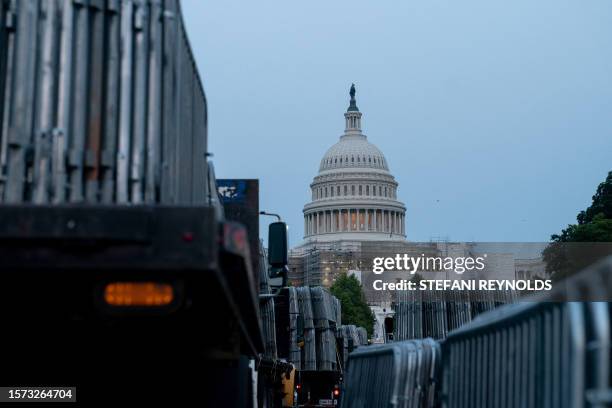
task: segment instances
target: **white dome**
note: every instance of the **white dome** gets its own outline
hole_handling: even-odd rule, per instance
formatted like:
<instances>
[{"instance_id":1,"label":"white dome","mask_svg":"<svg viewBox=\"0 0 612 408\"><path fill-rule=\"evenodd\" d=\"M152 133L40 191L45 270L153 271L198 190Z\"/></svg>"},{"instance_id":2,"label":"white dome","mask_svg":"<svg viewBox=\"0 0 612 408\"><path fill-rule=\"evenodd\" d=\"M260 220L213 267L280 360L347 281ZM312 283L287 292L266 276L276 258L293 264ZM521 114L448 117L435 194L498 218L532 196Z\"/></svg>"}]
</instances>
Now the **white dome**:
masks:
<instances>
[{"instance_id":1,"label":"white dome","mask_svg":"<svg viewBox=\"0 0 612 408\"><path fill-rule=\"evenodd\" d=\"M319 171L331 170L341 168L372 168L385 170L389 170L386 160L382 152L374 145L368 142L365 135L343 135L339 141L328 149L321 161Z\"/></svg>"},{"instance_id":2,"label":"white dome","mask_svg":"<svg viewBox=\"0 0 612 408\"><path fill-rule=\"evenodd\" d=\"M304 238L310 242L327 242L349 240L365 241L372 240L405 240L405 205L397 199L397 190L398 184L391 173L383 153L374 145L368 142L367 138L361 131L361 123L362 113L358 110L354 96L354 87L351 87L351 103L345 114L345 131L338 142L329 148L321 160L318 174L314 178L311 184L311 201L304 206Z\"/></svg>"}]
</instances>

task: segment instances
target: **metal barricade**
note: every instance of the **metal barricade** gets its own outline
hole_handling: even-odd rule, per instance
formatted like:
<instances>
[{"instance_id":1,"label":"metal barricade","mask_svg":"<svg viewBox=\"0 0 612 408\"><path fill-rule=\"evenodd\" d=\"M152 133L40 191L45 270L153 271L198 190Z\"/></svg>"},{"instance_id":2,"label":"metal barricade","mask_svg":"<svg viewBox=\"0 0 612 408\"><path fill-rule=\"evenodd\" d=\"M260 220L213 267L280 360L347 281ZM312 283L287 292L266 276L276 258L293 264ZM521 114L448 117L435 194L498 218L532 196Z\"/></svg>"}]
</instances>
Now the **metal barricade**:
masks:
<instances>
[{"instance_id":1,"label":"metal barricade","mask_svg":"<svg viewBox=\"0 0 612 408\"><path fill-rule=\"evenodd\" d=\"M130 204L153 203L190 205L206 203L209 195L207 179L207 116L206 99L185 30L179 0L1 0L0 9L0 202L45 204L78 203Z\"/></svg>"},{"instance_id":2,"label":"metal barricade","mask_svg":"<svg viewBox=\"0 0 612 408\"><path fill-rule=\"evenodd\" d=\"M477 407L526 408L532 407L557 408L606 407L612 405L612 388L610 368L611 329L612 303L599 301L573 301L572 291L581 291L582 296L598 293L591 298L608 299L612 296L612 257L567 281L562 290L537 295L522 302L504 306L478 316L471 322L451 332L443 343L443 391L441 397L443 407Z\"/></svg>"},{"instance_id":3,"label":"metal barricade","mask_svg":"<svg viewBox=\"0 0 612 408\"><path fill-rule=\"evenodd\" d=\"M433 406L436 393L437 379L440 366L440 345L432 339L423 339L385 344L359 348L350 354L349 360L345 377L344 390L341 404L342 408L389 407L415 408Z\"/></svg>"}]
</instances>

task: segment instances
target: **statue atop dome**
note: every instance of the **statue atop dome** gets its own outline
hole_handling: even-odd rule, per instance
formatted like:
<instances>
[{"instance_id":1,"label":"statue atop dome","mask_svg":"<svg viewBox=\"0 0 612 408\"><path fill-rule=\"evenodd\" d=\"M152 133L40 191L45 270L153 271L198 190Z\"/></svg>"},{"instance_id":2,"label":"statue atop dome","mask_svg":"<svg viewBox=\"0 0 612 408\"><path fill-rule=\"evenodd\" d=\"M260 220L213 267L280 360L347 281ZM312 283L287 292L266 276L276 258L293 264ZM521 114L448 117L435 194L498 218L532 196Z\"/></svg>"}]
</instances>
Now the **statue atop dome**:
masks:
<instances>
[{"instance_id":1,"label":"statue atop dome","mask_svg":"<svg viewBox=\"0 0 612 408\"><path fill-rule=\"evenodd\" d=\"M349 107L347 110L347 112L356 111L358 112L359 110L357 106L356 105L355 93L356 93L355 85L356 84L352 83L349 93L351 98Z\"/></svg>"}]
</instances>

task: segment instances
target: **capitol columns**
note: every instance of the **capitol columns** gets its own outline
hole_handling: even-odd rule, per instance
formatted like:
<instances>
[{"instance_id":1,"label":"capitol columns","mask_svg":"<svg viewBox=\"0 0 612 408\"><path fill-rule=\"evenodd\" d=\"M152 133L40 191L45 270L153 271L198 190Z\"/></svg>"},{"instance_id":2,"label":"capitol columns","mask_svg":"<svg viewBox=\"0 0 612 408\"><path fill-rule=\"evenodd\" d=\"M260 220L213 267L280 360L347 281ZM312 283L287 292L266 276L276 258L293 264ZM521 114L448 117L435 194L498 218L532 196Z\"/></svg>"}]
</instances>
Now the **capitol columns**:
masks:
<instances>
[{"instance_id":1,"label":"capitol columns","mask_svg":"<svg viewBox=\"0 0 612 408\"><path fill-rule=\"evenodd\" d=\"M339 231L338 230L340 219L340 217L339 210L335 210L336 214L337 215L333 217L333 231L335 232Z\"/></svg>"},{"instance_id":2,"label":"capitol columns","mask_svg":"<svg viewBox=\"0 0 612 408\"><path fill-rule=\"evenodd\" d=\"M394 211L394 233L399 233L398 224L399 226L398 219L398 212L396 211Z\"/></svg>"}]
</instances>

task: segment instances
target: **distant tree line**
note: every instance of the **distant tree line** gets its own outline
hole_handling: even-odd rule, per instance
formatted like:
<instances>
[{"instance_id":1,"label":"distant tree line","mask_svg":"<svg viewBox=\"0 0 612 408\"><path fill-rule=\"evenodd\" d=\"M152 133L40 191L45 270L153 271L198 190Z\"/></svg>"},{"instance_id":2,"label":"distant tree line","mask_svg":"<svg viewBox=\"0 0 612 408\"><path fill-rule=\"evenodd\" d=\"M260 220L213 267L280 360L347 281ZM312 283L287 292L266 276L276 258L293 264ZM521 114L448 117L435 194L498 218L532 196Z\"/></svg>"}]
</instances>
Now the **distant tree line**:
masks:
<instances>
[{"instance_id":1,"label":"distant tree line","mask_svg":"<svg viewBox=\"0 0 612 408\"><path fill-rule=\"evenodd\" d=\"M587 209L580 212L577 216L577 223L569 225L559 233L551 236L551 243L543 253L547 271L555 281L573 274L602 258L611 254L612 242L612 170L604 181L598 186L595 194L592 198L592 203Z\"/></svg>"}]
</instances>

